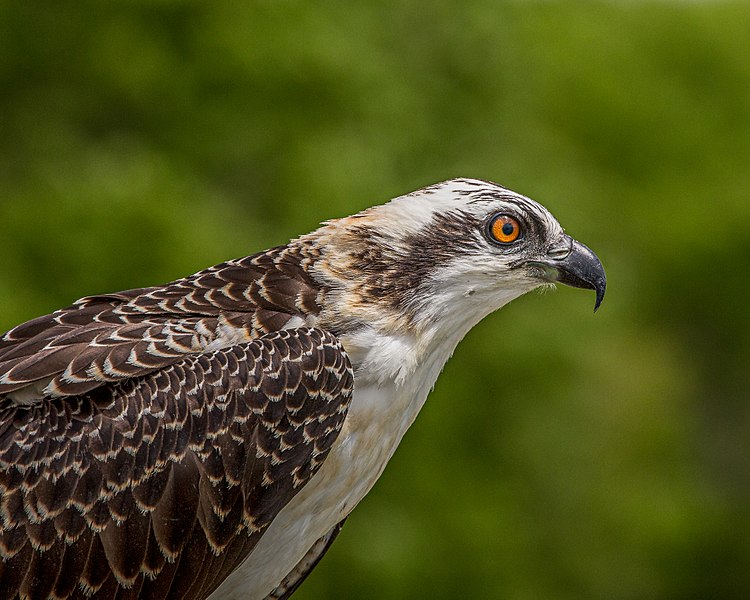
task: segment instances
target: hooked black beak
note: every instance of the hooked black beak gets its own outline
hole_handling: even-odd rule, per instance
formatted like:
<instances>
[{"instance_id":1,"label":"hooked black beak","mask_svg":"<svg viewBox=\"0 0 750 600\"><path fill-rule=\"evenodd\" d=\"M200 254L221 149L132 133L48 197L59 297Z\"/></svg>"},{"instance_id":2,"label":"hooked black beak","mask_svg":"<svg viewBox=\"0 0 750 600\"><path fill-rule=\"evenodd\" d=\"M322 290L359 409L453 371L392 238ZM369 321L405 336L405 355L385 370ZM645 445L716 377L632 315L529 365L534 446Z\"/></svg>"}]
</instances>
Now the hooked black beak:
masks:
<instances>
[{"instance_id":1,"label":"hooked black beak","mask_svg":"<svg viewBox=\"0 0 750 600\"><path fill-rule=\"evenodd\" d=\"M595 290L596 298L594 310L596 312L603 300L606 288L606 276L602 265L596 254L586 246L567 236L565 248L552 249L544 260L532 261L528 264L542 267L547 279L574 287Z\"/></svg>"}]
</instances>

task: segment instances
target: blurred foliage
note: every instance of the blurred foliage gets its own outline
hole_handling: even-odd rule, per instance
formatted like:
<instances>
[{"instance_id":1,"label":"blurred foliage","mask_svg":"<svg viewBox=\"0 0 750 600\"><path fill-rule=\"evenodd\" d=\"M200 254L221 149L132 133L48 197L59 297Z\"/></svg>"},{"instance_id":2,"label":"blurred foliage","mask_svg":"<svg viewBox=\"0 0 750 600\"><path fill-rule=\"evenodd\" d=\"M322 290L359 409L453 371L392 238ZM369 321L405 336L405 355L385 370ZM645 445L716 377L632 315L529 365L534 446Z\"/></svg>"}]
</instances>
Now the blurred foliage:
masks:
<instances>
[{"instance_id":1,"label":"blurred foliage","mask_svg":"<svg viewBox=\"0 0 750 600\"><path fill-rule=\"evenodd\" d=\"M747 30L750 4L508 2L275 0L229 3L170 0L109 3L82 0L76 3L4 1L0 5L0 320L3 329L88 294L161 283L233 256L248 254L313 229L320 220L343 215L450 176L477 176L503 183L546 204L571 233L595 249L607 267L610 287L604 307L592 318L592 295L570 289L522 298L476 328L455 353L425 409L375 488L354 513L336 544L296 598L713 599L750 598L750 405L747 400L750 330L745 298L750 235L750 67Z\"/></svg>"}]
</instances>

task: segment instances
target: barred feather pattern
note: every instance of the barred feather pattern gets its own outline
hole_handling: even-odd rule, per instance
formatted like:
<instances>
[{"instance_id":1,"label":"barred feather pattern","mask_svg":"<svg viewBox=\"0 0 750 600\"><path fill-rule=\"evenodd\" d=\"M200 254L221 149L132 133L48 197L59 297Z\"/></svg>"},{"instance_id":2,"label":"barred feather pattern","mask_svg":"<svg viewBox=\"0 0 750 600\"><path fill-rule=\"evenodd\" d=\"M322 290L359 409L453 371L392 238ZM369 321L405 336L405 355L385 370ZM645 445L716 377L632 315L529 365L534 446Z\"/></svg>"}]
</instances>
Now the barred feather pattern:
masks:
<instances>
[{"instance_id":1,"label":"barred feather pattern","mask_svg":"<svg viewBox=\"0 0 750 600\"><path fill-rule=\"evenodd\" d=\"M31 397L55 397L83 394L105 383L120 381L152 372L182 360L185 356L230 343L245 341L286 326L294 315L305 318L319 314L321 289L308 274L310 264L317 256L308 244L278 247L249 257L229 261L166 285L84 298L68 307L19 325L0 337L0 396L39 384Z\"/></svg>"},{"instance_id":2,"label":"barred feather pattern","mask_svg":"<svg viewBox=\"0 0 750 600\"><path fill-rule=\"evenodd\" d=\"M318 470L340 431L352 396L353 376L350 360L336 337L316 328L295 328L263 335L252 341L197 355L179 355L169 366L123 381L99 386L85 393L26 405L0 398L0 598L152 598L204 599L247 556L275 516ZM114 322L124 314L137 314L138 302L121 314L109 309ZM29 325L27 340L39 337ZM70 322L57 316L61 328ZM16 339L26 333L16 329Z\"/></svg>"}]
</instances>

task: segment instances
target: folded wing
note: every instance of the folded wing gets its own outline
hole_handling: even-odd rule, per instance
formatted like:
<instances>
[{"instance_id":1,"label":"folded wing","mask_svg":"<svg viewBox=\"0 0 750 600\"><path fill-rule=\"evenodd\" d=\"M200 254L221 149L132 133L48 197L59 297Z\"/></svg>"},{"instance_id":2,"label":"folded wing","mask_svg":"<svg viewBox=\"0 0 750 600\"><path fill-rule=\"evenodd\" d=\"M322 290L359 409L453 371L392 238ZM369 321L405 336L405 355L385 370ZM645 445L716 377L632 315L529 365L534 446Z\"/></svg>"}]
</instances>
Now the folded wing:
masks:
<instances>
[{"instance_id":1,"label":"folded wing","mask_svg":"<svg viewBox=\"0 0 750 600\"><path fill-rule=\"evenodd\" d=\"M317 329L299 328L264 334L256 339L211 352L176 356L170 364L120 382L101 384L80 395L55 397L24 405L6 397L0 401L0 577L3 597L114 598L205 598L247 556L277 514L321 466L340 431L352 395L353 373L348 357L335 336Z\"/></svg>"}]
</instances>

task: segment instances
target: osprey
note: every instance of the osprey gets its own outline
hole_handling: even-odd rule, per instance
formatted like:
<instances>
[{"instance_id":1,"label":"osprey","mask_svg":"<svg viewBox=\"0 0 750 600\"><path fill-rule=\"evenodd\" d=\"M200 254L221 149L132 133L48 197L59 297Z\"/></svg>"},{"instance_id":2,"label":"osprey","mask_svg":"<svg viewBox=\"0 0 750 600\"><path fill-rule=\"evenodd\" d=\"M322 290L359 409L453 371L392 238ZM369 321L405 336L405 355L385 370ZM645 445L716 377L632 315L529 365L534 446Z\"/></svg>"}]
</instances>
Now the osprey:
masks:
<instances>
[{"instance_id":1,"label":"osprey","mask_svg":"<svg viewBox=\"0 0 750 600\"><path fill-rule=\"evenodd\" d=\"M605 275L599 259L587 247L571 238L544 207L495 183L460 178L433 185L346 218L326 222L319 229L279 247L219 265L165 285L83 298L70 306L15 327L0 338L0 598L288 599L325 552L348 515L378 479L460 339L483 317L530 290L556 282L596 290L596 309L605 293Z\"/></svg>"}]
</instances>

